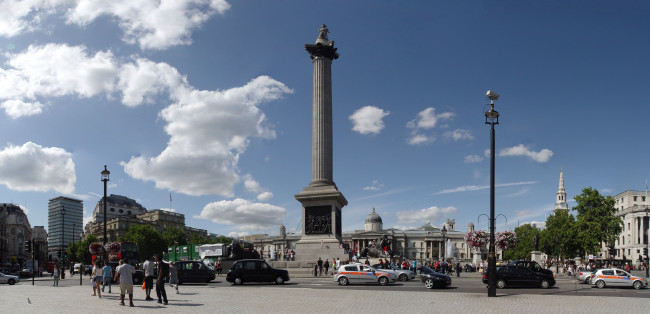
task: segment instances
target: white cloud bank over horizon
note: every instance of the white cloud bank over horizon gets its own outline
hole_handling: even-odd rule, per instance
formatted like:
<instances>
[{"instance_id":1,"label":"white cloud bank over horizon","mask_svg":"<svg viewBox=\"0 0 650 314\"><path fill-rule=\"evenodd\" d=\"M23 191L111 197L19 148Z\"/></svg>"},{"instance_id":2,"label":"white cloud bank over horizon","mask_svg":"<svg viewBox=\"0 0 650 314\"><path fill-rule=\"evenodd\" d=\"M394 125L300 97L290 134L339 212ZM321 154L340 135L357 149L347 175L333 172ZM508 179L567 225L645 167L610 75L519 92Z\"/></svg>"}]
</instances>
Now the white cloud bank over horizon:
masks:
<instances>
[{"instance_id":1,"label":"white cloud bank over horizon","mask_svg":"<svg viewBox=\"0 0 650 314\"><path fill-rule=\"evenodd\" d=\"M395 225L409 225L418 222L436 221L444 217L445 215L456 212L456 208L452 206L443 208L439 208L434 206L428 208L419 210L403 211L399 211L395 213L398 219Z\"/></svg>"},{"instance_id":2,"label":"white cloud bank over horizon","mask_svg":"<svg viewBox=\"0 0 650 314\"><path fill-rule=\"evenodd\" d=\"M433 194L447 194L460 192L473 191L481 190L485 189L489 189L491 187L488 185L484 185L480 186L476 185L469 185L465 186L461 186L456 188L450 189L445 189ZM503 187L523 185L536 184L538 181L524 181L522 182L518 182L498 184L495 184L495 187Z\"/></svg>"}]
</instances>

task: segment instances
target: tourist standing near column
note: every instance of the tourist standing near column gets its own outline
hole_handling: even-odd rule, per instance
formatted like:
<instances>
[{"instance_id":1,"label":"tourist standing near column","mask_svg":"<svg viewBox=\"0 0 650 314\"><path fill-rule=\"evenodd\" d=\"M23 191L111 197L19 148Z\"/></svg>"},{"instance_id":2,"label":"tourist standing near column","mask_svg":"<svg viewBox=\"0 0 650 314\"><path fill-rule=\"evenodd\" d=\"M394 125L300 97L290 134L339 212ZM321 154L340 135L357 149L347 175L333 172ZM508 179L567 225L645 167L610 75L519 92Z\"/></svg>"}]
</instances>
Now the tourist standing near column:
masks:
<instances>
[{"instance_id":1,"label":"tourist standing near column","mask_svg":"<svg viewBox=\"0 0 650 314\"><path fill-rule=\"evenodd\" d=\"M135 268L131 265L127 263L125 259L120 260L119 266L116 269L115 276L114 280L119 283L120 289L120 305L124 306L125 305L124 301L126 292L129 294L130 307L134 307L133 300L133 283L132 276L135 272Z\"/></svg>"},{"instance_id":2,"label":"tourist standing near column","mask_svg":"<svg viewBox=\"0 0 650 314\"><path fill-rule=\"evenodd\" d=\"M147 257L145 261L142 266L143 266L144 273L145 277L145 290L146 296L145 300L149 301L154 300L154 299L150 297L150 294L153 287L154 269L154 265L152 261L151 262L151 257Z\"/></svg>"},{"instance_id":3,"label":"tourist standing near column","mask_svg":"<svg viewBox=\"0 0 650 314\"><path fill-rule=\"evenodd\" d=\"M58 286L59 280L59 272L58 267L54 267L53 274L53 286Z\"/></svg>"},{"instance_id":4,"label":"tourist standing near column","mask_svg":"<svg viewBox=\"0 0 650 314\"><path fill-rule=\"evenodd\" d=\"M108 293L111 293L111 278L112 270L111 266L108 265L108 261L104 261L103 274L103 278L101 291L104 292L105 287L107 284L108 288Z\"/></svg>"},{"instance_id":5,"label":"tourist standing near column","mask_svg":"<svg viewBox=\"0 0 650 314\"><path fill-rule=\"evenodd\" d=\"M175 287L176 293L177 294L179 294L178 287L178 280L177 269L172 261L170 261L169 265L170 271L169 278L170 278L169 282L171 287Z\"/></svg>"},{"instance_id":6,"label":"tourist standing near column","mask_svg":"<svg viewBox=\"0 0 650 314\"><path fill-rule=\"evenodd\" d=\"M158 303L164 303L166 306L168 303L167 297L165 289L165 281L169 273L169 265L163 261L161 255L156 255L155 259L158 269L158 276L156 282L156 292L158 300Z\"/></svg>"}]
</instances>

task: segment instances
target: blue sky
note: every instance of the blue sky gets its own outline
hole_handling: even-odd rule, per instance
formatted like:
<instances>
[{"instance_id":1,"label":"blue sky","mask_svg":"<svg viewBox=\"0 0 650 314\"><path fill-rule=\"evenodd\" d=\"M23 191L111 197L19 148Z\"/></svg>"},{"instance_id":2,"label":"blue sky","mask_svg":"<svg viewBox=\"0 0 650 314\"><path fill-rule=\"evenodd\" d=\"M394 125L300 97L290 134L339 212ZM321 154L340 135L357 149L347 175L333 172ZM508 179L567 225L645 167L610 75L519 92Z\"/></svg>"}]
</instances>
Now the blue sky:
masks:
<instances>
[{"instance_id":1,"label":"blue sky","mask_svg":"<svg viewBox=\"0 0 650 314\"><path fill-rule=\"evenodd\" d=\"M187 225L230 236L263 233L276 234L281 223L292 233L300 226L301 206L293 197L311 181L311 122L312 63L302 45L316 41L320 24L327 24L340 56L332 65L334 125L334 181L350 203L343 210L343 230L362 229L365 218L375 207L386 227L407 228L456 218L457 228L464 231L469 221L486 230L488 220L477 216L489 212L489 126L484 124L488 89L501 94L495 108L502 115L496 129L496 212L507 217L496 220L498 229L513 229L518 222L543 221L553 208L560 169L564 169L566 190L570 200L588 185L611 195L630 189L643 190L648 177L650 150L647 139L650 57L650 5L645 1L401 1L226 1L222 0L130 1L46 0L23 1L0 1L0 185L0 201L23 205L32 225L47 225L47 200L62 195L83 199L87 220L104 190L99 175L105 164L112 173L107 192L131 197L149 209L169 209L170 192L173 211L185 214Z\"/></svg>"}]
</instances>

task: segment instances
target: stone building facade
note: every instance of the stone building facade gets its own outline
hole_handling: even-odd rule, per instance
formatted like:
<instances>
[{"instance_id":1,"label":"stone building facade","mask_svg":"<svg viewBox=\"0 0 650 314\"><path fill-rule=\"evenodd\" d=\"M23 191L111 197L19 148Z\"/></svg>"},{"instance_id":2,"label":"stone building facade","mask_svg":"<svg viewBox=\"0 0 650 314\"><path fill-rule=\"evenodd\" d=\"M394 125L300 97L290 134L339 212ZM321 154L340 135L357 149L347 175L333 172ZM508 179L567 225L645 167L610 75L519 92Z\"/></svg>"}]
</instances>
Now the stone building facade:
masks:
<instances>
[{"instance_id":1,"label":"stone building facade","mask_svg":"<svg viewBox=\"0 0 650 314\"><path fill-rule=\"evenodd\" d=\"M0 230L1 234L0 247L0 260L2 263L1 267L9 267L15 265L23 266L25 261L31 259L31 254L25 250L25 241L32 239L32 229L25 213L18 204L4 203L0 205Z\"/></svg>"},{"instance_id":2,"label":"stone building facade","mask_svg":"<svg viewBox=\"0 0 650 314\"><path fill-rule=\"evenodd\" d=\"M448 219L441 227L435 227L428 222L418 228L403 230L393 228L383 229L383 223L381 217L373 210L367 217L364 223L364 230L356 230L352 232L346 232L342 233L343 244L349 247L352 252L361 252L366 248L376 244L381 239L386 238L394 255L410 259L423 260L440 260L444 256L446 260L453 260L465 263L479 263L487 259L487 249L471 249L464 240L466 232L474 229L473 223L469 224L467 230L456 230L455 219ZM287 233L285 228L281 225L278 236L258 235L249 236L250 240L258 251L262 251L266 258L273 258L274 253L295 250L295 244L300 238L299 234ZM501 259L502 254L501 250L497 249L497 259ZM441 232L443 227L447 230L445 235ZM341 259L347 258L341 255Z\"/></svg>"},{"instance_id":3,"label":"stone building facade","mask_svg":"<svg viewBox=\"0 0 650 314\"><path fill-rule=\"evenodd\" d=\"M641 255L643 255L643 248L648 248L648 236L650 224L650 206L648 206L648 201L647 191L640 191L628 190L613 196L616 202L615 206L617 210L615 214L623 219L623 230L616 241L615 245L616 255L616 259L626 259L631 261L633 266L641 264ZM608 252L605 248L603 251Z\"/></svg>"}]
</instances>

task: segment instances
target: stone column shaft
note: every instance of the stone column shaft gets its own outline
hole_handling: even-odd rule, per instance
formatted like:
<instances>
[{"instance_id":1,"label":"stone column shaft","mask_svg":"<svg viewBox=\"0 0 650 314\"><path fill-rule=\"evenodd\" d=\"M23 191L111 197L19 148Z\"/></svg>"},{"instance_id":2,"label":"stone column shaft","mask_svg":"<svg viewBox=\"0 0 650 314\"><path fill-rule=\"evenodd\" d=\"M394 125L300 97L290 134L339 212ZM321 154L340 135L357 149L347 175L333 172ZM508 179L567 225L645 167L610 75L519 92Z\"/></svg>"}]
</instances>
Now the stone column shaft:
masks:
<instances>
[{"instance_id":1,"label":"stone column shaft","mask_svg":"<svg viewBox=\"0 0 650 314\"><path fill-rule=\"evenodd\" d=\"M313 59L313 113L312 146L312 183L323 184L333 184L333 156L332 121L332 95L331 68L332 60L326 57L318 56Z\"/></svg>"}]
</instances>

